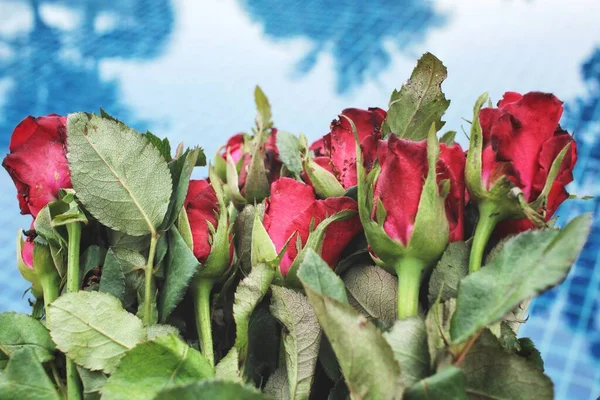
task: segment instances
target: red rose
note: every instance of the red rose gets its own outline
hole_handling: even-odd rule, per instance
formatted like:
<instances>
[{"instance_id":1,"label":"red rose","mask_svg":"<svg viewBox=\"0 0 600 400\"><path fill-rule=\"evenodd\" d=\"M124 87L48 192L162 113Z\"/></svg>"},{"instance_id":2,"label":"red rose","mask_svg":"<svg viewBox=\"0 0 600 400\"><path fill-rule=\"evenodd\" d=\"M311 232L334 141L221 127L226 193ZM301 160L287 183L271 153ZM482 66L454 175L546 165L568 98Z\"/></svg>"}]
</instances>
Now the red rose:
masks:
<instances>
[{"instance_id":1,"label":"red rose","mask_svg":"<svg viewBox=\"0 0 600 400\"><path fill-rule=\"evenodd\" d=\"M230 154L234 162L237 163L241 159L244 154L244 147L245 141L243 133L239 133L229 138L226 144L222 149L220 155L225 161L228 153Z\"/></svg>"},{"instance_id":2,"label":"red rose","mask_svg":"<svg viewBox=\"0 0 600 400\"><path fill-rule=\"evenodd\" d=\"M562 150L570 143L570 147L561 164L558 175L549 192L546 207L546 220L550 219L561 203L570 196L564 187L574 179L572 173L577 157L576 144L570 134L560 128L559 121L563 111L563 103L552 94L533 92L522 95L508 91L498 103L498 108L483 108L480 113L480 121L483 135L482 180L485 188L489 190L500 176L505 175L519 188L523 191L524 199L528 204L534 202L542 192L552 164ZM515 221L506 221L499 229L505 232L518 232L532 228L533 224L527 218Z\"/></svg>"},{"instance_id":3,"label":"red rose","mask_svg":"<svg viewBox=\"0 0 600 400\"><path fill-rule=\"evenodd\" d=\"M405 247L409 245L412 232L414 228L424 183L428 173L427 141L416 142L411 140L401 139L392 134L388 140L379 140L375 151L381 167L381 171L374 187L374 202L373 219L377 214L377 208L380 200L387 213L383 226L387 234ZM464 177L465 160L464 153L458 144L447 146L443 142L440 146L440 155L436 166L438 184L444 180L449 180L450 184L449 191L445 201L446 217L449 228L449 241L463 240L463 219L465 190ZM365 154L369 153L370 149L365 149Z\"/></svg>"},{"instance_id":4,"label":"red rose","mask_svg":"<svg viewBox=\"0 0 600 400\"><path fill-rule=\"evenodd\" d=\"M22 214L30 214L36 217L39 212L46 204L57 199L59 189L72 187L66 155L65 143L66 139L66 118L53 114L48 116L35 118L31 116L24 119L15 129L12 135L9 147L10 152L3 161L3 165L13 180L17 189L20 208Z\"/></svg>"},{"instance_id":5,"label":"red rose","mask_svg":"<svg viewBox=\"0 0 600 400\"><path fill-rule=\"evenodd\" d=\"M213 226L216 230L218 226L219 205L215 190L207 180L191 180L189 186L187 195L184 204L188 217L193 239L193 252L196 258L204 265L211 251L211 231L208 224Z\"/></svg>"},{"instance_id":6,"label":"red rose","mask_svg":"<svg viewBox=\"0 0 600 400\"><path fill-rule=\"evenodd\" d=\"M331 132L315 142L310 147L315 156L314 161L334 174L345 190L357 184L356 165L356 155L355 140L351 125L346 118L333 120L330 127ZM379 108L371 108L364 110L353 108L342 110L342 113L353 121L357 130L360 144L367 138L381 139L381 127L386 116L386 112Z\"/></svg>"},{"instance_id":7,"label":"red rose","mask_svg":"<svg viewBox=\"0 0 600 400\"><path fill-rule=\"evenodd\" d=\"M263 224L278 252L282 249L287 241L291 237L285 254L280 264L280 272L285 276L298 253L297 244L298 236L303 247L307 242L312 223L313 229L324 219L344 210L357 210L357 204L353 199L346 197L334 197L317 201L312 187L290 178L282 177L271 184L271 194L267 201ZM362 229L358 215L348 219L334 222L326 228L321 257L331 266L335 267L343 250L351 240Z\"/></svg>"}]
</instances>

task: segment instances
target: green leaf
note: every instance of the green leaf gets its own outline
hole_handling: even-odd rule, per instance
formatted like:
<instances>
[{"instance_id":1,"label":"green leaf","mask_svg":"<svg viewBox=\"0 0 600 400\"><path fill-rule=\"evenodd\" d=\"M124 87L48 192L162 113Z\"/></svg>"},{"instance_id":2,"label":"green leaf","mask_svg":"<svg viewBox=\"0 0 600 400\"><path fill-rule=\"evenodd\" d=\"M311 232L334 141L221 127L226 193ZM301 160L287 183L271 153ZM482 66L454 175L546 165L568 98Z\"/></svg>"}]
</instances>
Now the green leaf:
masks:
<instances>
[{"instance_id":1,"label":"green leaf","mask_svg":"<svg viewBox=\"0 0 600 400\"><path fill-rule=\"evenodd\" d=\"M133 130L108 119L104 119L92 114L77 113L69 115L67 125L68 160L73 186L79 199L87 210L105 226L136 236L154 233L163 220L168 207L172 189L172 181L166 162L154 146Z\"/></svg>"},{"instance_id":2,"label":"green leaf","mask_svg":"<svg viewBox=\"0 0 600 400\"><path fill-rule=\"evenodd\" d=\"M420 381L405 392L404 400L436 400L441 399L464 400L468 400L465 390L465 376L461 370L453 366L448 366L434 375Z\"/></svg>"},{"instance_id":3,"label":"green leaf","mask_svg":"<svg viewBox=\"0 0 600 400\"><path fill-rule=\"evenodd\" d=\"M304 170L306 173L315 192L319 198L340 197L345 195L345 189L334 175L329 171L314 161L311 157L307 156L304 161Z\"/></svg>"},{"instance_id":4,"label":"green leaf","mask_svg":"<svg viewBox=\"0 0 600 400\"><path fill-rule=\"evenodd\" d=\"M452 298L443 303L436 302L432 305L425 319L429 352L431 363L431 368L434 369L439 362L447 353L447 346L450 342L450 325L451 319L456 309L456 299Z\"/></svg>"},{"instance_id":5,"label":"green leaf","mask_svg":"<svg viewBox=\"0 0 600 400\"><path fill-rule=\"evenodd\" d=\"M304 287L310 287L312 291L321 296L325 296L333 299L341 303L348 304L348 299L344 284L342 280L313 249L308 249L298 272L298 277L301 281Z\"/></svg>"},{"instance_id":6,"label":"green leaf","mask_svg":"<svg viewBox=\"0 0 600 400\"><path fill-rule=\"evenodd\" d=\"M544 372L544 362L540 353L535 346L533 342L530 338L518 338L520 349L517 354L530 362L541 371Z\"/></svg>"},{"instance_id":7,"label":"green leaf","mask_svg":"<svg viewBox=\"0 0 600 400\"><path fill-rule=\"evenodd\" d=\"M236 246L236 253L240 261L242 271L249 272L251 268L251 251L253 232L253 228L255 216L255 210L257 210L260 221L263 219L265 207L262 203L255 206L250 204L246 205L236 218L234 225L234 238Z\"/></svg>"},{"instance_id":8,"label":"green leaf","mask_svg":"<svg viewBox=\"0 0 600 400\"><path fill-rule=\"evenodd\" d=\"M469 275L461 281L457 303L457 310L451 322L451 335L453 343L460 343L465 341L479 330L499 320L523 301L559 283L564 279L585 243L589 232L592 220L589 213L574 219L561 231L551 229L526 231L509 240L489 264L477 272Z\"/></svg>"},{"instance_id":9,"label":"green leaf","mask_svg":"<svg viewBox=\"0 0 600 400\"><path fill-rule=\"evenodd\" d=\"M264 161L266 156L264 146L258 143L255 143L244 187L244 196L246 201L250 203L260 202L265 198L269 196L270 190L270 186Z\"/></svg>"},{"instance_id":10,"label":"green leaf","mask_svg":"<svg viewBox=\"0 0 600 400\"><path fill-rule=\"evenodd\" d=\"M84 400L99 400L101 395L101 391L103 387L107 380L107 376L103 373L99 371L91 371L83 367L77 366L77 370L83 386L83 394Z\"/></svg>"},{"instance_id":11,"label":"green leaf","mask_svg":"<svg viewBox=\"0 0 600 400\"><path fill-rule=\"evenodd\" d=\"M241 363L245 362L247 357L248 341L248 331L249 319L257 305L266 294L275 275L275 271L270 267L265 264L259 264L254 266L250 274L239 283L234 296L233 314L236 326L236 332L235 347L238 351L239 357Z\"/></svg>"},{"instance_id":12,"label":"green leaf","mask_svg":"<svg viewBox=\"0 0 600 400\"><path fill-rule=\"evenodd\" d=\"M2 352L0 352L0 373L5 369L8 363L9 359L7 355Z\"/></svg>"},{"instance_id":13,"label":"green leaf","mask_svg":"<svg viewBox=\"0 0 600 400\"><path fill-rule=\"evenodd\" d=\"M430 359L428 349L427 334L425 324L421 317L412 317L410 318L397 321L389 332L384 333L385 338L393 351L394 356L401 368L401 374L405 387L409 387L429 375Z\"/></svg>"},{"instance_id":14,"label":"green leaf","mask_svg":"<svg viewBox=\"0 0 600 400\"><path fill-rule=\"evenodd\" d=\"M46 373L37 356L31 348L23 348L14 352L4 371L0 375L0 398L5 399L34 400L59 400L60 398L52 382Z\"/></svg>"},{"instance_id":15,"label":"green leaf","mask_svg":"<svg viewBox=\"0 0 600 400\"><path fill-rule=\"evenodd\" d=\"M255 388L230 381L210 380L205 380L177 387L169 388L162 390L153 400L170 400L174 399L181 400L205 400L224 399L247 400L266 400L265 396Z\"/></svg>"},{"instance_id":16,"label":"green leaf","mask_svg":"<svg viewBox=\"0 0 600 400\"><path fill-rule=\"evenodd\" d=\"M321 331L315 312L305 296L293 290L276 286L272 286L271 312L285 327L282 334L283 345L285 350L285 356L287 376L289 387L290 399L305 399L309 397L319 351Z\"/></svg>"},{"instance_id":17,"label":"green leaf","mask_svg":"<svg viewBox=\"0 0 600 400\"><path fill-rule=\"evenodd\" d=\"M239 369L239 359L237 350L234 346L218 363L215 368L215 374L218 379L227 380L237 382L241 382L242 380Z\"/></svg>"},{"instance_id":18,"label":"green leaf","mask_svg":"<svg viewBox=\"0 0 600 400\"><path fill-rule=\"evenodd\" d=\"M167 260L166 275L164 285L160 293L159 309L160 313L160 321L164 322L174 309L180 303L184 296L192 278L200 266L198 261L190 248L186 244L176 227L171 227L168 233L169 247L169 251Z\"/></svg>"},{"instance_id":19,"label":"green leaf","mask_svg":"<svg viewBox=\"0 0 600 400\"><path fill-rule=\"evenodd\" d=\"M342 277L348 293L349 303L355 308L364 310L371 317L381 321L388 326L392 326L396 320L397 312L397 278L381 268L371 265L360 265L350 268Z\"/></svg>"},{"instance_id":20,"label":"green leaf","mask_svg":"<svg viewBox=\"0 0 600 400\"><path fill-rule=\"evenodd\" d=\"M473 122L471 126L470 141L465 168L465 181L470 195L479 200L484 199L487 195L487 190L483 187L482 174L483 135L479 117L480 110L488 97L488 93L483 93L477 100L473 109Z\"/></svg>"},{"instance_id":21,"label":"green leaf","mask_svg":"<svg viewBox=\"0 0 600 400\"><path fill-rule=\"evenodd\" d=\"M3 353L10 358L17 351L24 348L28 348L32 350L41 363L54 359L53 354L55 350L55 346L51 339L48 331L44 325L39 321L26 315L12 312L0 313L0 353Z\"/></svg>"},{"instance_id":22,"label":"green leaf","mask_svg":"<svg viewBox=\"0 0 600 400\"><path fill-rule=\"evenodd\" d=\"M265 228L261 220L258 210L254 214L254 220L252 228L251 251L251 265L257 265L260 263L265 263L270 264L277 259L278 254L276 248Z\"/></svg>"},{"instance_id":23,"label":"green leaf","mask_svg":"<svg viewBox=\"0 0 600 400\"><path fill-rule=\"evenodd\" d=\"M461 241L449 243L440 260L433 270L429 283L428 298L430 306L436 301L441 292L441 301L443 302L449 299L457 296L459 283L468 273L468 268L470 253L470 246Z\"/></svg>"},{"instance_id":24,"label":"green leaf","mask_svg":"<svg viewBox=\"0 0 600 400\"><path fill-rule=\"evenodd\" d=\"M280 158L285 167L297 177L299 177L303 170L302 160L300 150L300 144L298 138L294 135L285 131L278 131L276 137L276 143Z\"/></svg>"},{"instance_id":25,"label":"green leaf","mask_svg":"<svg viewBox=\"0 0 600 400\"><path fill-rule=\"evenodd\" d=\"M93 270L98 269L105 263L106 254L107 250L103 247L96 245L89 245L80 257L80 287L87 274Z\"/></svg>"},{"instance_id":26,"label":"green leaf","mask_svg":"<svg viewBox=\"0 0 600 400\"><path fill-rule=\"evenodd\" d=\"M257 124L258 128L262 131L272 126L272 117L271 106L266 96L260 87L256 85L254 93L255 101L257 112Z\"/></svg>"},{"instance_id":27,"label":"green leaf","mask_svg":"<svg viewBox=\"0 0 600 400\"><path fill-rule=\"evenodd\" d=\"M214 371L208 362L200 352L188 346L174 335L170 335L157 338L153 341L142 343L127 352L114 372L107 381L102 391L104 400L122 400L148 399L153 397L160 391L167 388L194 382L203 379L214 377Z\"/></svg>"},{"instance_id":28,"label":"green leaf","mask_svg":"<svg viewBox=\"0 0 600 400\"><path fill-rule=\"evenodd\" d=\"M455 143L456 131L454 131L450 130L452 131L447 131L447 132L443 134L439 141L442 143L447 144L445 145L450 146L454 144Z\"/></svg>"},{"instance_id":29,"label":"green leaf","mask_svg":"<svg viewBox=\"0 0 600 400\"><path fill-rule=\"evenodd\" d=\"M272 399L283 400L290 400L290 392L288 380L288 374L284 363L270 376L267 382L263 391L266 396Z\"/></svg>"},{"instance_id":30,"label":"green leaf","mask_svg":"<svg viewBox=\"0 0 600 400\"><path fill-rule=\"evenodd\" d=\"M552 381L537 368L533 367L530 362L514 354L505 351L497 343L489 343L493 336L490 332L485 332L467 354L461 367L465 375L466 381L466 390L471 399L493 399L504 400L531 399L542 400L554 398Z\"/></svg>"},{"instance_id":31,"label":"green leaf","mask_svg":"<svg viewBox=\"0 0 600 400\"><path fill-rule=\"evenodd\" d=\"M157 149L162 157L168 162L172 160L171 153L171 147L168 138L161 139L157 136L153 134L148 130L143 136L147 140Z\"/></svg>"},{"instance_id":32,"label":"green leaf","mask_svg":"<svg viewBox=\"0 0 600 400\"><path fill-rule=\"evenodd\" d=\"M123 302L125 294L125 276L121 265L119 261L116 257L112 249L109 249L106 253L106 255L102 269L102 273L99 291L112 295Z\"/></svg>"},{"instance_id":33,"label":"green leaf","mask_svg":"<svg viewBox=\"0 0 600 400\"><path fill-rule=\"evenodd\" d=\"M182 209L187 193L192 172L202 151L199 147L190 150L186 150L180 157L168 164L172 180L172 192L167 211L159 230L166 231L172 226Z\"/></svg>"},{"instance_id":34,"label":"green leaf","mask_svg":"<svg viewBox=\"0 0 600 400\"><path fill-rule=\"evenodd\" d=\"M383 129L385 133L393 132L400 137L420 141L427 137L431 125L435 123L435 130L439 131L445 123L440 119L449 105L450 101L446 99L441 89L441 85L447 75L447 70L440 60L430 53L425 53L418 62L408 82L401 87L400 91L394 90L390 99L389 108Z\"/></svg>"},{"instance_id":35,"label":"green leaf","mask_svg":"<svg viewBox=\"0 0 600 400\"><path fill-rule=\"evenodd\" d=\"M160 337L172 335L179 337L179 330L175 326L163 324L153 324L155 325L150 325L146 327L146 335L148 340L154 340Z\"/></svg>"},{"instance_id":36,"label":"green leaf","mask_svg":"<svg viewBox=\"0 0 600 400\"><path fill-rule=\"evenodd\" d=\"M266 377L271 375L277 368L279 357L279 346L281 334L281 327L275 318L269 311L269 303L268 299L263 299L257 306L249 319L248 334L248 342L247 359L243 366L243 375L251 379L257 387L261 385Z\"/></svg>"},{"instance_id":37,"label":"green leaf","mask_svg":"<svg viewBox=\"0 0 600 400\"><path fill-rule=\"evenodd\" d=\"M119 300L112 296L104 293L80 291L76 293L65 293L49 306L49 325L51 336L58 349L65 353L78 364L93 371L101 370L107 373L112 373L125 353L146 337L141 320L124 310Z\"/></svg>"},{"instance_id":38,"label":"green leaf","mask_svg":"<svg viewBox=\"0 0 600 400\"><path fill-rule=\"evenodd\" d=\"M329 340L338 360L352 398L369 399L401 399L403 390L399 368L392 351L379 329L345 302L345 294L342 281L338 278L338 282L332 282L329 272L333 273L324 261L320 260L314 251L309 251L300 268L298 275L304 287L309 300L315 311L322 328ZM342 285L342 296L338 284Z\"/></svg>"}]
</instances>

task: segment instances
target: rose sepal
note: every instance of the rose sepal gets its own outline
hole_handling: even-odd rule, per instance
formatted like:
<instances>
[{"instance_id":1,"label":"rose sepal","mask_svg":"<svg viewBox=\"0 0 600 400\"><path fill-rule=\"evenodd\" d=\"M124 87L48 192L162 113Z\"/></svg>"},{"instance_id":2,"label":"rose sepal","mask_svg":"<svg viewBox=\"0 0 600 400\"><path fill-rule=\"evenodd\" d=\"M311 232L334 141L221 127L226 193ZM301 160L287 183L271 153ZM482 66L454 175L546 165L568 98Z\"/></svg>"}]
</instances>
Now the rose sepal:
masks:
<instances>
[{"instance_id":1,"label":"rose sepal","mask_svg":"<svg viewBox=\"0 0 600 400\"><path fill-rule=\"evenodd\" d=\"M25 242L23 238L23 230L19 229L17 233L16 244L16 250L17 266L20 273L24 279L32 284L31 289L32 293L36 299L41 299L43 296L43 292L41 284L36 273L35 269L30 267L24 262L22 253Z\"/></svg>"},{"instance_id":2,"label":"rose sepal","mask_svg":"<svg viewBox=\"0 0 600 400\"><path fill-rule=\"evenodd\" d=\"M196 274L196 279L208 279L217 280L222 279L229 269L231 262L230 258L231 246L230 238L232 230L232 226L229 222L229 215L224 196L223 185L212 166L209 166L209 173L210 183L214 190L218 201L219 212L216 228L208 222L209 229L211 233L211 250L205 262Z\"/></svg>"},{"instance_id":3,"label":"rose sepal","mask_svg":"<svg viewBox=\"0 0 600 400\"><path fill-rule=\"evenodd\" d=\"M344 196L345 190L336 177L329 171L317 163L308 154L304 159L303 163L304 169L317 196L322 199L333 197L339 197Z\"/></svg>"}]
</instances>

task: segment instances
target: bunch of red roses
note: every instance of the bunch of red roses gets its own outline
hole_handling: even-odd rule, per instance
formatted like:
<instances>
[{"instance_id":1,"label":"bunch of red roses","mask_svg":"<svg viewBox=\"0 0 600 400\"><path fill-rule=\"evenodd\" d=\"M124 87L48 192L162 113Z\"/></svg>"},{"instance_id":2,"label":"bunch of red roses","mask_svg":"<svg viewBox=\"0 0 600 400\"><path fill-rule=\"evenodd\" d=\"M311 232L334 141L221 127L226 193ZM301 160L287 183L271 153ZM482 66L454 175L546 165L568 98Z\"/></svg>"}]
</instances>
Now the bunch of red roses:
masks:
<instances>
[{"instance_id":1,"label":"bunch of red roses","mask_svg":"<svg viewBox=\"0 0 600 400\"><path fill-rule=\"evenodd\" d=\"M17 389L32 379L17 372L23 363L36 372L38 389L49 398L100 395L104 398L170 398L180 395L261 398L261 393L237 382L251 382L269 396L279 398L431 398L431 391L455 398L523 394L523 398L551 398L552 388L531 342L516 337L525 301L562 280L583 245L589 228L589 217L578 218L561 231L551 228L550 219L568 195L566 188L578 155L573 137L559 127L563 105L553 94L507 92L497 106L482 107L488 96L480 96L475 106L467 152L454 142L454 131L437 138L448 102L440 89L446 70L436 57L426 53L402 90L393 92L388 110L346 108L331 124L329 133L313 143L273 127L270 105L260 89L255 92L258 114L253 132L236 134L217 152L206 180L190 180L193 167L206 164L202 149L179 146L173 157L169 142L150 133L140 134L105 113L27 118L16 127L3 165L16 183L21 213L33 215L32 228L18 239L18 265L35 298L33 318L0 313L0 355L8 360L0 384L0 395L35 397L30 389ZM527 378L515 384L508 375L491 376L487 373L502 366ZM16 337L6 323L31 332Z\"/></svg>"}]
</instances>

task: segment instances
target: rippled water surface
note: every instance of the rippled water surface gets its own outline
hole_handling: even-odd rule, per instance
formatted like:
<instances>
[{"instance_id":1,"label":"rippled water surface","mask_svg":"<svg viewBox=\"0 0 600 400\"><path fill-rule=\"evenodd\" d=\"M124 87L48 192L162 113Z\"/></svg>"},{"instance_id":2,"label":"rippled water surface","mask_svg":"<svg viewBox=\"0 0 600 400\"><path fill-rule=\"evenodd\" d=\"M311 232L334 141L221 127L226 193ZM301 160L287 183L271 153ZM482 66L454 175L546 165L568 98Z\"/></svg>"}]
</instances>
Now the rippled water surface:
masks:
<instances>
[{"instance_id":1,"label":"rippled water surface","mask_svg":"<svg viewBox=\"0 0 600 400\"><path fill-rule=\"evenodd\" d=\"M452 101L446 117L448 128L460 131L477 95L487 90L495 101L506 91L549 90L566 102L562 124L576 135L580 143L580 158L572 193L599 196L600 151L600 2L593 0L497 0L475 1L373 0L368 2L344 0L220 0L211 1L125 0L112 2L97 0L0 0L0 148L5 154L12 129L24 116L97 110L99 106L140 130L147 129L176 141L202 145L209 155L233 133L250 128L254 114L252 90L258 82L271 99L276 126L315 139L328 131L329 122L345 107L386 106L391 90L403 82L422 53L429 50L445 62L449 75L443 89ZM546 370L555 383L558 399L595 399L600 393L600 272L596 254L600 244L600 226L597 216L592 238L566 282L534 302L531 317L520 333L534 338L546 359ZM0 310L28 311L27 300L21 296L28 286L15 269L14 238L18 227L28 227L29 219L19 215L14 187L5 173L0 171L0 283ZM561 208L562 221L584 211L599 213L599 198L586 201L572 201Z\"/></svg>"}]
</instances>

